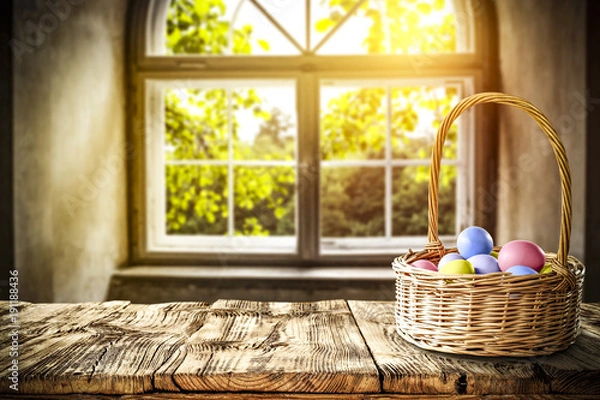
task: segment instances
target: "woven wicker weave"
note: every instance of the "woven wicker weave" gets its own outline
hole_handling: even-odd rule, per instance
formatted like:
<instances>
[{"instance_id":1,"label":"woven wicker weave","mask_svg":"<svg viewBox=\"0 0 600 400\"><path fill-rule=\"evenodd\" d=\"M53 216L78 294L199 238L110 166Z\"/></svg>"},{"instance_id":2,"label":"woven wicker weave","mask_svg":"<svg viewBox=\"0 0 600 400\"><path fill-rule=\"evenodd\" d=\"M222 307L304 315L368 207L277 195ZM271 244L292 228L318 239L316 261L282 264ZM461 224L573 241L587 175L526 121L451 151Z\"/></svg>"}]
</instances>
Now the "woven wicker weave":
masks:
<instances>
[{"instance_id":1,"label":"woven wicker weave","mask_svg":"<svg viewBox=\"0 0 600 400\"><path fill-rule=\"evenodd\" d=\"M422 348L450 353L484 356L529 356L549 354L564 349L574 342L580 330L580 309L585 268L576 258L568 256L571 227L571 186L569 166L564 148L556 132L547 119L534 105L520 98L500 93L480 93L463 99L449 113L440 126L432 154L428 204L428 242L423 251L409 253L396 258L392 264L396 277L396 315L397 330L401 337ZM411 267L410 263L419 259L426 259L436 263L448 252L456 252L455 248L445 249L438 237L438 185L441 155L448 130L459 115L469 108L480 103L497 103L512 106L527 112L538 124L550 141L559 167L562 192L562 210L558 253L546 253L547 261L552 263L553 273L519 276L501 272L483 275L443 275L430 271Z\"/></svg>"}]
</instances>

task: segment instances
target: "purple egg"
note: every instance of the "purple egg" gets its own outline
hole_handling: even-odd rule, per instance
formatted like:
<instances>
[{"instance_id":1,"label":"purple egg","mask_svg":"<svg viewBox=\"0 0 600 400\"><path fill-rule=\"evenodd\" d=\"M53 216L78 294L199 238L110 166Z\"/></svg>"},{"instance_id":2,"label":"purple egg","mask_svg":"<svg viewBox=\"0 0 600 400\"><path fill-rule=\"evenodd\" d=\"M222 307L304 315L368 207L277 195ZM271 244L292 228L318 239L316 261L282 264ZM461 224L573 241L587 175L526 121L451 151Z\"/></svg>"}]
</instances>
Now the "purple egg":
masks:
<instances>
[{"instance_id":1,"label":"purple egg","mask_svg":"<svg viewBox=\"0 0 600 400\"><path fill-rule=\"evenodd\" d=\"M447 263L451 261L458 260L464 260L464 258L458 253L448 253L442 257L438 263L438 269L440 268Z\"/></svg>"},{"instance_id":2,"label":"purple egg","mask_svg":"<svg viewBox=\"0 0 600 400\"><path fill-rule=\"evenodd\" d=\"M529 267L521 265L517 265L506 269L506 271L504 272L510 273L513 275L528 275L537 274L539 273L535 270Z\"/></svg>"},{"instance_id":3,"label":"purple egg","mask_svg":"<svg viewBox=\"0 0 600 400\"><path fill-rule=\"evenodd\" d=\"M493 248L493 240L490 234L483 228L476 226L472 226L463 230L457 237L457 247L460 254L466 259L478 254L485 254L489 255Z\"/></svg>"},{"instance_id":4,"label":"purple egg","mask_svg":"<svg viewBox=\"0 0 600 400\"><path fill-rule=\"evenodd\" d=\"M437 267L431 262L427 260L418 260L411 263L411 266L422 269L433 271L438 271Z\"/></svg>"},{"instance_id":5,"label":"purple egg","mask_svg":"<svg viewBox=\"0 0 600 400\"><path fill-rule=\"evenodd\" d=\"M468 260L473 266L475 270L476 274L485 274L497 272L501 272L498 263L497 259L490 255L480 254L470 257Z\"/></svg>"}]
</instances>

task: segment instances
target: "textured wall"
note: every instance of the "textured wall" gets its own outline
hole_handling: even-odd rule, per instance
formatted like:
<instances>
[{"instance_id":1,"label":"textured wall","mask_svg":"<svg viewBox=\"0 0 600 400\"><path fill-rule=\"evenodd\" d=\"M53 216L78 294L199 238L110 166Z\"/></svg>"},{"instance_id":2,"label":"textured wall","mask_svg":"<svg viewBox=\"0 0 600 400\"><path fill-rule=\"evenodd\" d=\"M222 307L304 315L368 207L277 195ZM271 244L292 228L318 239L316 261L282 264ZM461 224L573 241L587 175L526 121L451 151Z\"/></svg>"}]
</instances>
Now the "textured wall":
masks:
<instances>
[{"instance_id":1,"label":"textured wall","mask_svg":"<svg viewBox=\"0 0 600 400\"><path fill-rule=\"evenodd\" d=\"M15 55L15 209L17 267L20 274L20 292L22 300L45 301L87 301L104 299L111 272L127 258L125 171L122 153L125 138L124 53L126 0L55 0L47 1L15 0L14 18L15 26L14 39L11 44Z\"/></svg>"},{"instance_id":2,"label":"textured wall","mask_svg":"<svg viewBox=\"0 0 600 400\"><path fill-rule=\"evenodd\" d=\"M586 91L585 74L585 1L504 0L496 2L499 24L500 89L504 92L524 97L541 109L554 125L565 145L571 165L573 201L573 229L570 253L582 259L584 250L585 148ZM560 213L560 190L557 166L550 145L534 122L521 112L501 106L500 113L499 179L500 185L498 207L498 239L500 243L519 238L533 240L549 251L557 251Z\"/></svg>"}]
</instances>

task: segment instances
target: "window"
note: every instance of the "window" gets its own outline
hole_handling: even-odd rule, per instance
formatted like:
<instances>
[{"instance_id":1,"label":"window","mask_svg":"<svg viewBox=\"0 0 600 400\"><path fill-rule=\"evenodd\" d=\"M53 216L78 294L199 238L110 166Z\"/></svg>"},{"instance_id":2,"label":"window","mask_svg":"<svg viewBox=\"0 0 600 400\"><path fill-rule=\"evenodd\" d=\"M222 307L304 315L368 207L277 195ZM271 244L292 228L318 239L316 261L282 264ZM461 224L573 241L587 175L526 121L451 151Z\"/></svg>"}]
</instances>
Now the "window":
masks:
<instances>
[{"instance_id":1,"label":"window","mask_svg":"<svg viewBox=\"0 0 600 400\"><path fill-rule=\"evenodd\" d=\"M132 257L139 262L189 263L222 262L312 265L380 262L409 248L422 248L427 234L427 189L430 153L437 127L450 108L461 98L485 87L486 63L477 15L482 11L466 0L154 0L135 4L132 41L133 58L131 80L135 93L131 98L132 121L131 137L140 154L132 160ZM454 125L447 140L440 184L440 236L449 242L459 229L475 221L474 196L478 166L477 143L474 133L479 116L470 112Z\"/></svg>"}]
</instances>

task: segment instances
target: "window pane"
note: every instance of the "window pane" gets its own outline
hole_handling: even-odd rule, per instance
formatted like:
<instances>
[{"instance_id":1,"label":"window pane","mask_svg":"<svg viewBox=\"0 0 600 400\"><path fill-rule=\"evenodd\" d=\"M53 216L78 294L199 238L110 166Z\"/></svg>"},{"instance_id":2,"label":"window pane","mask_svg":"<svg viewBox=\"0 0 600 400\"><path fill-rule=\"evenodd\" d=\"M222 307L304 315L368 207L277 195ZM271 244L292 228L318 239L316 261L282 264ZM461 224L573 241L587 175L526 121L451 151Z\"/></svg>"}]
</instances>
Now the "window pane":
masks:
<instances>
[{"instance_id":1,"label":"window pane","mask_svg":"<svg viewBox=\"0 0 600 400\"><path fill-rule=\"evenodd\" d=\"M234 170L235 178L234 184L235 200L235 210L234 214L236 235L257 236L282 236L295 234L295 185L296 179L294 167L262 167L236 166Z\"/></svg>"},{"instance_id":2,"label":"window pane","mask_svg":"<svg viewBox=\"0 0 600 400\"><path fill-rule=\"evenodd\" d=\"M166 36L165 44L167 54L205 54L218 55L227 54L230 42L229 35L230 24L227 14L232 12L239 1L231 1L217 2L201 1L171 0L167 13Z\"/></svg>"},{"instance_id":3,"label":"window pane","mask_svg":"<svg viewBox=\"0 0 600 400\"><path fill-rule=\"evenodd\" d=\"M298 53L298 51L290 42L264 15L252 2L240 0L217 0L213 1L201 0L171 0L167 13L166 36L166 53L178 55L186 54L203 55L250 55L273 54L281 55Z\"/></svg>"},{"instance_id":4,"label":"window pane","mask_svg":"<svg viewBox=\"0 0 600 400\"><path fill-rule=\"evenodd\" d=\"M311 45L311 49L315 48L322 40L341 20L360 0L347 0L343 1L335 0L311 0Z\"/></svg>"},{"instance_id":5,"label":"window pane","mask_svg":"<svg viewBox=\"0 0 600 400\"><path fill-rule=\"evenodd\" d=\"M418 1L378 0L369 0L362 4L358 9L327 42L318 52L322 54L415 54L444 53L455 52L457 47L456 32L456 19L450 0L422 0ZM337 0L326 0L324 7L330 8L328 15L316 22L324 27L332 25L351 9L354 5L352 1L341 2Z\"/></svg>"},{"instance_id":6,"label":"window pane","mask_svg":"<svg viewBox=\"0 0 600 400\"><path fill-rule=\"evenodd\" d=\"M304 48L306 45L306 0L258 0L258 3L262 5L269 14L276 19L281 26L291 35L298 44Z\"/></svg>"},{"instance_id":7,"label":"window pane","mask_svg":"<svg viewBox=\"0 0 600 400\"><path fill-rule=\"evenodd\" d=\"M392 201L393 205L392 227L394 236L420 235L426 235L428 226L427 203L429 176L429 166L409 166L394 168L392 173L393 185ZM443 165L441 169L439 187L439 235L456 234L456 178L457 170L456 166Z\"/></svg>"},{"instance_id":8,"label":"window pane","mask_svg":"<svg viewBox=\"0 0 600 400\"><path fill-rule=\"evenodd\" d=\"M392 88L391 93L392 99L391 130L392 156L396 159L430 159L437 131L443 119L458 101L458 88L441 86L437 87L426 86L424 87L412 87ZM442 158L449 159L457 159L457 122L452 125L448 133Z\"/></svg>"},{"instance_id":9,"label":"window pane","mask_svg":"<svg viewBox=\"0 0 600 400\"><path fill-rule=\"evenodd\" d=\"M237 16L234 16L233 26L235 34L234 36L232 54L245 55L243 54L260 55L290 55L299 54L299 50L290 42L266 16L249 1L246 0L241 7Z\"/></svg>"},{"instance_id":10,"label":"window pane","mask_svg":"<svg viewBox=\"0 0 600 400\"><path fill-rule=\"evenodd\" d=\"M321 168L321 237L351 237L384 236L384 201L385 197L384 190L384 168L366 167L338 167L334 168Z\"/></svg>"},{"instance_id":11,"label":"window pane","mask_svg":"<svg viewBox=\"0 0 600 400\"><path fill-rule=\"evenodd\" d=\"M165 98L165 160L228 160L228 136L227 95L224 89L171 89L166 91Z\"/></svg>"},{"instance_id":12,"label":"window pane","mask_svg":"<svg viewBox=\"0 0 600 400\"><path fill-rule=\"evenodd\" d=\"M234 123L233 127L234 149L234 159L239 160L291 160L295 159L296 139L296 120L295 89L291 87L265 87L234 91L233 102L233 109Z\"/></svg>"},{"instance_id":13,"label":"window pane","mask_svg":"<svg viewBox=\"0 0 600 400\"><path fill-rule=\"evenodd\" d=\"M183 165L167 165L165 170L166 196L166 230L168 235L181 234L223 235L227 233L227 219L228 215L227 196L227 167Z\"/></svg>"},{"instance_id":14,"label":"window pane","mask_svg":"<svg viewBox=\"0 0 600 400\"><path fill-rule=\"evenodd\" d=\"M386 132L386 89L375 87L364 88L359 87L323 86L321 90L321 119L320 123L321 141L321 159L326 160L352 160L381 159L385 158Z\"/></svg>"}]
</instances>

